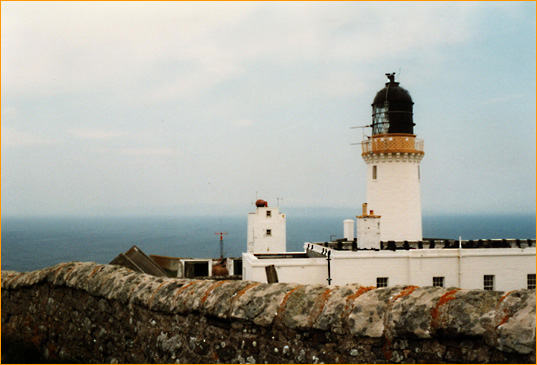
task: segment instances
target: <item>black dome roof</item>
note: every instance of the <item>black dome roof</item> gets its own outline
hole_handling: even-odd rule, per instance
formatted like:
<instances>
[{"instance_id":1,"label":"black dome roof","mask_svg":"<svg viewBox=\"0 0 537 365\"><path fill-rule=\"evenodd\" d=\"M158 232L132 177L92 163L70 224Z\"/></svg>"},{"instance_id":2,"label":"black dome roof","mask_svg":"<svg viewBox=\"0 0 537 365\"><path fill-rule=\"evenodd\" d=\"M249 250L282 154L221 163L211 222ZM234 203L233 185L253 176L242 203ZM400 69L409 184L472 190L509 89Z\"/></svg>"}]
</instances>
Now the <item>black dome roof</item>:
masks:
<instances>
[{"instance_id":1,"label":"black dome roof","mask_svg":"<svg viewBox=\"0 0 537 365\"><path fill-rule=\"evenodd\" d=\"M372 104L373 114L372 135L391 133L398 133L413 134L413 128L415 124L413 122L413 101L408 91L398 85L400 84L394 81L395 77L395 73L390 74L386 74L389 80L385 87L377 93Z\"/></svg>"},{"instance_id":2,"label":"black dome roof","mask_svg":"<svg viewBox=\"0 0 537 365\"><path fill-rule=\"evenodd\" d=\"M398 82L391 81L386 83L384 88L377 93L374 99L373 104L382 104L386 101L393 102L393 101L402 102L407 102L413 104L412 99L408 91L404 88L400 87Z\"/></svg>"}]
</instances>

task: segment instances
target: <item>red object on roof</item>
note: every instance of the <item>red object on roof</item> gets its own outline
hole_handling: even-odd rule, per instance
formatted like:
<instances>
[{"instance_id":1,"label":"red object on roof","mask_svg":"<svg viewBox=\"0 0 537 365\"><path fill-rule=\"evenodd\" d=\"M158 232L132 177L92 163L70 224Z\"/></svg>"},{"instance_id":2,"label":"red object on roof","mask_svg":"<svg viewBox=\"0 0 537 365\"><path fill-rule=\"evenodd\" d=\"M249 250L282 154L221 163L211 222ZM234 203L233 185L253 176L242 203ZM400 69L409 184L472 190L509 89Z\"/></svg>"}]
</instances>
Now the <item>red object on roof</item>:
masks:
<instances>
[{"instance_id":1,"label":"red object on roof","mask_svg":"<svg viewBox=\"0 0 537 365\"><path fill-rule=\"evenodd\" d=\"M268 207L268 205L267 201L261 200L263 199L258 199L256 202L256 207Z\"/></svg>"}]
</instances>

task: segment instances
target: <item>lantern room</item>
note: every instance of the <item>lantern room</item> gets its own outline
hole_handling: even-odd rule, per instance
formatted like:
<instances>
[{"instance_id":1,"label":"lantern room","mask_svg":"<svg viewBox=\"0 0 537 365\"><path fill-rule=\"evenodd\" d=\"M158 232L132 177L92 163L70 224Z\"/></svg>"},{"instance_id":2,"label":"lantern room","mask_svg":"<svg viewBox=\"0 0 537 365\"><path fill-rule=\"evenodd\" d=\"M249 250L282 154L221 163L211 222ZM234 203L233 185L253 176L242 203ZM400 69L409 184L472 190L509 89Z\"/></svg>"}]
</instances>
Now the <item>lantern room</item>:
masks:
<instances>
[{"instance_id":1,"label":"lantern room","mask_svg":"<svg viewBox=\"0 0 537 365\"><path fill-rule=\"evenodd\" d=\"M386 74L389 80L384 88L377 93L372 104L372 116L373 120L372 129L372 135L400 133L409 134L413 134L413 127L416 123L413 123L413 103L409 92L400 86L398 82L395 82L395 73Z\"/></svg>"}]
</instances>

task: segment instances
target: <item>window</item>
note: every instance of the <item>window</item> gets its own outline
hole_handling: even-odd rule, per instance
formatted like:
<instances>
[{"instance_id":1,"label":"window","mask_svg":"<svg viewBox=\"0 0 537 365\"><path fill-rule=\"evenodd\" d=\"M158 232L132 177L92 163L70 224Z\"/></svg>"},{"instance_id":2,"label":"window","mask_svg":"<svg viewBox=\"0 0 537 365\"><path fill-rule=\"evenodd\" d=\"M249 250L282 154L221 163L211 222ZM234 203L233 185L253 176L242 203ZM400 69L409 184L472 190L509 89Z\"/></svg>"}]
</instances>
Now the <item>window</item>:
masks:
<instances>
[{"instance_id":1,"label":"window","mask_svg":"<svg viewBox=\"0 0 537 365\"><path fill-rule=\"evenodd\" d=\"M376 282L377 280L377 288L383 287L387 287L388 285L388 278L386 277L377 277Z\"/></svg>"},{"instance_id":2,"label":"window","mask_svg":"<svg viewBox=\"0 0 537 365\"><path fill-rule=\"evenodd\" d=\"M433 277L433 286L436 287L444 287L444 277Z\"/></svg>"},{"instance_id":3,"label":"window","mask_svg":"<svg viewBox=\"0 0 537 365\"><path fill-rule=\"evenodd\" d=\"M372 167L372 179L375 180L377 179L377 167L378 166L374 165Z\"/></svg>"},{"instance_id":4,"label":"window","mask_svg":"<svg viewBox=\"0 0 537 365\"><path fill-rule=\"evenodd\" d=\"M272 230L271 229L267 229L266 232L266 236L272 236Z\"/></svg>"},{"instance_id":5,"label":"window","mask_svg":"<svg viewBox=\"0 0 537 365\"><path fill-rule=\"evenodd\" d=\"M494 290L494 275L484 275L484 282L483 286L484 290Z\"/></svg>"},{"instance_id":6,"label":"window","mask_svg":"<svg viewBox=\"0 0 537 365\"><path fill-rule=\"evenodd\" d=\"M527 277L527 289L536 289L536 274L528 274Z\"/></svg>"},{"instance_id":7,"label":"window","mask_svg":"<svg viewBox=\"0 0 537 365\"><path fill-rule=\"evenodd\" d=\"M271 217L271 212L272 211L268 210L266 212L266 217L269 218Z\"/></svg>"}]
</instances>

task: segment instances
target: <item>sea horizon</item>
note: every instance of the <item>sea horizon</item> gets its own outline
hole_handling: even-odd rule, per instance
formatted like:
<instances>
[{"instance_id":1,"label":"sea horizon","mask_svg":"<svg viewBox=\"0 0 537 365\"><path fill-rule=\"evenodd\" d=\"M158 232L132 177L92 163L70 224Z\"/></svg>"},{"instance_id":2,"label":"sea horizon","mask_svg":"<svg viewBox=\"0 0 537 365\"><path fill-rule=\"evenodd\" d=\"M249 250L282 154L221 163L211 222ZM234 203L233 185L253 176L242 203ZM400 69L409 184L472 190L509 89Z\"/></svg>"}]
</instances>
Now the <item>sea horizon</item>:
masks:
<instances>
[{"instance_id":1,"label":"sea horizon","mask_svg":"<svg viewBox=\"0 0 537 365\"><path fill-rule=\"evenodd\" d=\"M108 263L121 253L136 245L146 253L166 256L203 258L219 256L219 232L228 232L224 237L224 248L226 257L240 257L246 249L247 215L243 214L218 215L214 214L192 215L177 214L173 215L138 215L80 216L3 216L1 223L1 264L2 270L29 271L48 267L61 262L76 261L91 261L104 264ZM535 238L535 214L423 214L423 237L445 239L492 239L499 238L522 239ZM343 234L343 220L356 217L344 210L338 213L321 216L313 214L311 209L301 212L286 208L287 252L303 251L303 242L324 242L334 238L341 238Z\"/></svg>"}]
</instances>

